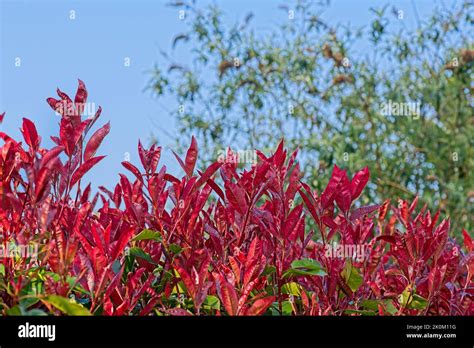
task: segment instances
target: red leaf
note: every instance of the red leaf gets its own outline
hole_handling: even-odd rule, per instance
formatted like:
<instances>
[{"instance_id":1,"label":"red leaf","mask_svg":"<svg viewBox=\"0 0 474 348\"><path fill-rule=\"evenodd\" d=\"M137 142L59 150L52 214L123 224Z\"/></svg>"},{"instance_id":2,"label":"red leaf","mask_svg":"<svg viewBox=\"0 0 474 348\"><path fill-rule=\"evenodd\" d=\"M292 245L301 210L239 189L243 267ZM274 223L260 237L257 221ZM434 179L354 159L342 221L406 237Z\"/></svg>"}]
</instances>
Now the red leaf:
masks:
<instances>
[{"instance_id":1,"label":"red leaf","mask_svg":"<svg viewBox=\"0 0 474 348\"><path fill-rule=\"evenodd\" d=\"M75 105L80 115L82 113L84 109L84 104L86 103L88 94L85 86L84 82L79 79L78 82L78 87L75 98Z\"/></svg>"},{"instance_id":2,"label":"red leaf","mask_svg":"<svg viewBox=\"0 0 474 348\"><path fill-rule=\"evenodd\" d=\"M89 200L89 197L91 189L91 184L89 183L82 193L80 201L81 204L83 204Z\"/></svg>"},{"instance_id":3,"label":"red leaf","mask_svg":"<svg viewBox=\"0 0 474 348\"><path fill-rule=\"evenodd\" d=\"M473 243L471 238L468 233L464 228L462 231L462 232L464 239L464 245L466 248L468 252L474 251L473 250Z\"/></svg>"},{"instance_id":4,"label":"red leaf","mask_svg":"<svg viewBox=\"0 0 474 348\"><path fill-rule=\"evenodd\" d=\"M40 170L36 179L35 188L35 192L36 202L40 201L43 196L48 183L49 183L50 176L51 170L49 167L45 166Z\"/></svg>"},{"instance_id":5,"label":"red leaf","mask_svg":"<svg viewBox=\"0 0 474 348\"><path fill-rule=\"evenodd\" d=\"M50 106L55 112L58 112L59 109L61 112L61 101L51 97L49 98L47 98L47 102Z\"/></svg>"},{"instance_id":6,"label":"red leaf","mask_svg":"<svg viewBox=\"0 0 474 348\"><path fill-rule=\"evenodd\" d=\"M174 155L181 167L185 172L187 175L186 167L184 163L180 157L173 151L172 151Z\"/></svg>"},{"instance_id":7,"label":"red leaf","mask_svg":"<svg viewBox=\"0 0 474 348\"><path fill-rule=\"evenodd\" d=\"M110 129L110 122L109 122L99 129L92 135L87 144L84 153L84 160L86 161L90 159L90 158L94 156L98 148L107 134L109 133Z\"/></svg>"},{"instance_id":8,"label":"red leaf","mask_svg":"<svg viewBox=\"0 0 474 348\"><path fill-rule=\"evenodd\" d=\"M92 224L91 229L92 234L94 242L97 248L100 250L102 254L106 254L106 250L104 248L104 244L99 233L99 231L103 232L101 233L102 235L104 234L100 224ZM98 231L99 227L101 229Z\"/></svg>"},{"instance_id":9,"label":"red leaf","mask_svg":"<svg viewBox=\"0 0 474 348\"><path fill-rule=\"evenodd\" d=\"M353 221L357 220L358 219L371 213L380 208L380 205L372 205L368 206L364 206L357 209L352 212L351 215L350 219Z\"/></svg>"},{"instance_id":10,"label":"red leaf","mask_svg":"<svg viewBox=\"0 0 474 348\"><path fill-rule=\"evenodd\" d=\"M382 205L379 210L379 220L383 220L385 217L388 210L389 204L390 204L390 200L388 198Z\"/></svg>"},{"instance_id":11,"label":"red leaf","mask_svg":"<svg viewBox=\"0 0 474 348\"><path fill-rule=\"evenodd\" d=\"M198 149L196 140L194 136L192 136L191 144L187 152L185 160L185 171L188 177L192 177L194 169L197 158L198 153Z\"/></svg>"},{"instance_id":12,"label":"red leaf","mask_svg":"<svg viewBox=\"0 0 474 348\"><path fill-rule=\"evenodd\" d=\"M407 226L407 223L409 215L408 206L407 202L403 200L399 200L399 210L398 208L399 217L405 227Z\"/></svg>"},{"instance_id":13,"label":"red leaf","mask_svg":"<svg viewBox=\"0 0 474 348\"><path fill-rule=\"evenodd\" d=\"M168 173L165 173L164 178L165 180L179 185L181 183L179 179L178 179L172 175Z\"/></svg>"},{"instance_id":14,"label":"red leaf","mask_svg":"<svg viewBox=\"0 0 474 348\"><path fill-rule=\"evenodd\" d=\"M2 123L4 119L5 113L4 111L1 115L0 113L0 123Z\"/></svg>"},{"instance_id":15,"label":"red leaf","mask_svg":"<svg viewBox=\"0 0 474 348\"><path fill-rule=\"evenodd\" d=\"M127 244L130 240L135 230L133 227L129 227L128 229L122 230L117 242L111 254L112 259L115 260L118 256L124 249Z\"/></svg>"},{"instance_id":16,"label":"red leaf","mask_svg":"<svg viewBox=\"0 0 474 348\"><path fill-rule=\"evenodd\" d=\"M64 147L62 146L56 146L44 154L41 161L40 166L40 167L44 167L47 166L50 161L58 156L64 149Z\"/></svg>"},{"instance_id":17,"label":"red leaf","mask_svg":"<svg viewBox=\"0 0 474 348\"><path fill-rule=\"evenodd\" d=\"M203 184L207 182L217 170L221 167L222 163L218 162L216 162L212 164L204 171L206 172L202 173L199 172L200 176L199 180L196 183L196 187L198 188Z\"/></svg>"},{"instance_id":18,"label":"red leaf","mask_svg":"<svg viewBox=\"0 0 474 348\"><path fill-rule=\"evenodd\" d=\"M218 195L224 202L225 198L224 194L221 189L215 182L213 179L209 179L208 178L207 183Z\"/></svg>"},{"instance_id":19,"label":"red leaf","mask_svg":"<svg viewBox=\"0 0 474 348\"><path fill-rule=\"evenodd\" d=\"M92 264L95 262L95 255L94 250L92 246L87 239L82 233L81 231L76 231L75 236L80 242L82 247L86 252L87 255L81 254L83 259L88 261L86 262ZM87 280L90 291L94 288L95 278L91 268L91 272L89 274L88 280Z\"/></svg>"},{"instance_id":20,"label":"red leaf","mask_svg":"<svg viewBox=\"0 0 474 348\"><path fill-rule=\"evenodd\" d=\"M80 119L77 114L75 108L71 99L67 94L63 92L58 88L57 87L57 92L58 96L62 99L62 103L60 105L62 108L61 112L63 116L69 119L75 124L77 124Z\"/></svg>"},{"instance_id":21,"label":"red leaf","mask_svg":"<svg viewBox=\"0 0 474 348\"><path fill-rule=\"evenodd\" d=\"M396 237L392 235L383 235L376 237L376 240L382 240L389 243L393 243L392 244L396 243Z\"/></svg>"},{"instance_id":22,"label":"red leaf","mask_svg":"<svg viewBox=\"0 0 474 348\"><path fill-rule=\"evenodd\" d=\"M413 213L414 209L415 209L418 202L418 198L419 199L418 195L417 195L412 202L409 207L409 212L410 214Z\"/></svg>"},{"instance_id":23,"label":"red leaf","mask_svg":"<svg viewBox=\"0 0 474 348\"><path fill-rule=\"evenodd\" d=\"M211 263L211 259L208 253L206 253L204 258L199 268L199 283L202 284L203 284L205 280L209 270L209 266Z\"/></svg>"},{"instance_id":24,"label":"red leaf","mask_svg":"<svg viewBox=\"0 0 474 348\"><path fill-rule=\"evenodd\" d=\"M154 308L160 300L160 298L156 297L155 297L150 300L139 314L139 316L144 316L149 314Z\"/></svg>"},{"instance_id":25,"label":"red leaf","mask_svg":"<svg viewBox=\"0 0 474 348\"><path fill-rule=\"evenodd\" d=\"M72 101L68 95L60 90L61 89L57 88L57 93L59 97L61 97L62 100L68 102L68 103L72 103Z\"/></svg>"},{"instance_id":26,"label":"red leaf","mask_svg":"<svg viewBox=\"0 0 474 348\"><path fill-rule=\"evenodd\" d=\"M101 106L99 106L95 114L92 118L91 121L90 126L91 128L94 123L95 125L95 123L100 116L102 112L102 110Z\"/></svg>"},{"instance_id":27,"label":"red leaf","mask_svg":"<svg viewBox=\"0 0 474 348\"><path fill-rule=\"evenodd\" d=\"M77 124L73 124L70 119L62 118L60 124L60 137L61 143L65 148L65 152L70 158L74 152L76 145L80 139L88 123L84 122Z\"/></svg>"},{"instance_id":28,"label":"red leaf","mask_svg":"<svg viewBox=\"0 0 474 348\"><path fill-rule=\"evenodd\" d=\"M236 184L230 181L226 181L224 185L225 187L225 191L227 199L236 211L237 210L241 214L245 213L247 209L246 194L242 188Z\"/></svg>"},{"instance_id":29,"label":"red leaf","mask_svg":"<svg viewBox=\"0 0 474 348\"><path fill-rule=\"evenodd\" d=\"M291 200L293 200L296 192L297 192L301 185L299 181L301 175L300 172L299 164L297 163L292 171L290 176L289 179L289 183L287 189L285 193L285 198L287 203ZM290 162L292 159L291 157Z\"/></svg>"},{"instance_id":30,"label":"red leaf","mask_svg":"<svg viewBox=\"0 0 474 348\"><path fill-rule=\"evenodd\" d=\"M295 228L300 218L303 207L302 205L298 205L296 208L291 211L283 225L283 234L284 238L288 238Z\"/></svg>"},{"instance_id":31,"label":"red leaf","mask_svg":"<svg viewBox=\"0 0 474 348\"><path fill-rule=\"evenodd\" d=\"M356 200L360 195L362 191L368 182L370 177L370 173L368 167L365 167L365 168L355 174L350 184L351 189L352 201Z\"/></svg>"},{"instance_id":32,"label":"red leaf","mask_svg":"<svg viewBox=\"0 0 474 348\"><path fill-rule=\"evenodd\" d=\"M272 157L274 165L278 167L281 167L283 164L286 158L286 152L284 149L284 140L282 139L279 144L277 148L277 149Z\"/></svg>"},{"instance_id":33,"label":"red leaf","mask_svg":"<svg viewBox=\"0 0 474 348\"><path fill-rule=\"evenodd\" d=\"M251 243L248 250L246 259L245 266L248 267L257 260L258 253L261 247L259 238L256 236Z\"/></svg>"},{"instance_id":34,"label":"red leaf","mask_svg":"<svg viewBox=\"0 0 474 348\"><path fill-rule=\"evenodd\" d=\"M105 157L106 156L98 156L90 159L85 162L76 170L72 176L70 184L70 187L74 186L91 168Z\"/></svg>"},{"instance_id":35,"label":"red leaf","mask_svg":"<svg viewBox=\"0 0 474 348\"><path fill-rule=\"evenodd\" d=\"M252 316L258 316L263 314L272 304L275 300L276 298L275 296L271 296L265 298L256 300L249 309L246 314Z\"/></svg>"},{"instance_id":36,"label":"red leaf","mask_svg":"<svg viewBox=\"0 0 474 348\"><path fill-rule=\"evenodd\" d=\"M196 293L195 285L198 285L194 283L192 278L186 270L182 267L176 264L175 268L184 284L189 294L193 299Z\"/></svg>"},{"instance_id":37,"label":"red leaf","mask_svg":"<svg viewBox=\"0 0 474 348\"><path fill-rule=\"evenodd\" d=\"M140 140L139 139L138 146L138 151L141 162L144 169L147 170L148 168L147 160L146 151L143 147Z\"/></svg>"},{"instance_id":38,"label":"red leaf","mask_svg":"<svg viewBox=\"0 0 474 348\"><path fill-rule=\"evenodd\" d=\"M151 173L155 173L157 167L160 159L161 157L161 147L155 147L155 145L154 145L150 148L149 153L149 164L150 168L149 168Z\"/></svg>"},{"instance_id":39,"label":"red leaf","mask_svg":"<svg viewBox=\"0 0 474 348\"><path fill-rule=\"evenodd\" d=\"M318 225L320 224L320 220L318 214L317 215L315 204L309 197L312 197L310 190L310 188L305 185L302 185L304 189L308 192L308 196L304 193L302 189L299 190L300 195L304 202L311 215L315 221Z\"/></svg>"},{"instance_id":40,"label":"red leaf","mask_svg":"<svg viewBox=\"0 0 474 348\"><path fill-rule=\"evenodd\" d=\"M234 273L234 277L237 284L241 283L240 282L241 277L241 273L239 265L235 258L231 256L229 256L229 263L233 273Z\"/></svg>"},{"instance_id":41,"label":"red leaf","mask_svg":"<svg viewBox=\"0 0 474 348\"><path fill-rule=\"evenodd\" d=\"M61 145L61 139L60 141L59 137L54 136L50 136L50 139L57 145Z\"/></svg>"},{"instance_id":42,"label":"red leaf","mask_svg":"<svg viewBox=\"0 0 474 348\"><path fill-rule=\"evenodd\" d=\"M339 183L336 194L335 195L335 200L339 208L345 213L349 210L352 202L351 187L350 183L345 172L344 172Z\"/></svg>"},{"instance_id":43,"label":"red leaf","mask_svg":"<svg viewBox=\"0 0 474 348\"><path fill-rule=\"evenodd\" d=\"M120 269L117 273L113 278L109 284L107 288L105 293L105 297L108 298L116 288L120 281L123 273L124 267L126 265L122 265Z\"/></svg>"},{"instance_id":44,"label":"red leaf","mask_svg":"<svg viewBox=\"0 0 474 348\"><path fill-rule=\"evenodd\" d=\"M237 314L238 306L238 301L237 294L234 288L231 284L224 280L218 284L218 294L222 301L227 313L232 316Z\"/></svg>"},{"instance_id":45,"label":"red leaf","mask_svg":"<svg viewBox=\"0 0 474 348\"><path fill-rule=\"evenodd\" d=\"M321 204L323 209L327 208L333 201L337 192L338 187L343 177L346 176L346 171L342 170L336 165L335 165L333 170L332 175L326 188L321 195Z\"/></svg>"},{"instance_id":46,"label":"red leaf","mask_svg":"<svg viewBox=\"0 0 474 348\"><path fill-rule=\"evenodd\" d=\"M36 151L39 145L40 141L40 137L39 137L35 126L33 122L26 118L23 118L23 125L21 130L24 138L26 142L29 146L32 149Z\"/></svg>"},{"instance_id":47,"label":"red leaf","mask_svg":"<svg viewBox=\"0 0 474 348\"><path fill-rule=\"evenodd\" d=\"M143 182L143 178L140 172L137 167L134 166L134 165L127 161L123 161L121 164L127 169L141 182Z\"/></svg>"},{"instance_id":48,"label":"red leaf","mask_svg":"<svg viewBox=\"0 0 474 348\"><path fill-rule=\"evenodd\" d=\"M258 277L261 272L261 268L262 264L257 260L256 260L251 263L247 265L246 266L245 273L243 279L243 284L246 288L256 277ZM250 286L255 286L255 282L254 284Z\"/></svg>"}]
</instances>

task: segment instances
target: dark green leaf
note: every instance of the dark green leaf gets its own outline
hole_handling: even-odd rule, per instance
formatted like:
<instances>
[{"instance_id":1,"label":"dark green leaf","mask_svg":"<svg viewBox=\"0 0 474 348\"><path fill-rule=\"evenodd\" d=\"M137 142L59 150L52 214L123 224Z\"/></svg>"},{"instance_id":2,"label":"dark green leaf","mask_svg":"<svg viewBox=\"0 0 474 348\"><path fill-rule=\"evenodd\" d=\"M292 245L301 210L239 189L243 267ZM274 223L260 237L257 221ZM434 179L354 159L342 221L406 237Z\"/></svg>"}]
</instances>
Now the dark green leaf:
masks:
<instances>
[{"instance_id":1,"label":"dark green leaf","mask_svg":"<svg viewBox=\"0 0 474 348\"><path fill-rule=\"evenodd\" d=\"M135 241L150 240L161 241L162 239L161 234L158 232L147 229L145 229L142 231L136 236L131 240Z\"/></svg>"},{"instance_id":2,"label":"dark green leaf","mask_svg":"<svg viewBox=\"0 0 474 348\"><path fill-rule=\"evenodd\" d=\"M77 303L70 300L70 299L56 295L50 295L42 299L42 301L47 303L53 306L62 312L68 315L79 316L87 316L91 315L88 309Z\"/></svg>"}]
</instances>

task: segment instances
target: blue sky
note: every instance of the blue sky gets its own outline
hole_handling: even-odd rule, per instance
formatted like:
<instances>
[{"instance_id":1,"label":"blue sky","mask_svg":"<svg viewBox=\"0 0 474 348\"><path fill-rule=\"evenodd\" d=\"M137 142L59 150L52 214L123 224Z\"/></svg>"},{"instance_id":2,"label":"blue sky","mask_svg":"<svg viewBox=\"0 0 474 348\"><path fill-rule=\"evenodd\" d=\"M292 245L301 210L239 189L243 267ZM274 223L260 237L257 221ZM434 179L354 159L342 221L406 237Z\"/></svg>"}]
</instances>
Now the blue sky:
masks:
<instances>
[{"instance_id":1,"label":"blue sky","mask_svg":"<svg viewBox=\"0 0 474 348\"><path fill-rule=\"evenodd\" d=\"M150 78L150 71L155 64L166 66L158 53L160 49L169 51L174 36L186 29L185 23L178 18L178 9L165 5L170 1L130 0L83 0L79 1L23 0L0 0L0 112L7 111L7 116L0 129L20 139L21 117L28 117L34 121L43 140L43 145L50 146L49 135L57 134L59 117L55 115L45 101L47 97L54 96L57 86L74 98L78 77L86 83L89 93L89 101L103 108L100 125L110 120L112 129L98 153L108 157L93 169L93 174L86 177L96 185L104 185L110 188L117 180L119 171L124 171L120 164L128 153L132 162L138 163L137 144L139 138L146 144L153 133L164 148L162 161L174 174L181 174L169 148L175 142L159 129L163 129L174 135L174 122L161 105L175 107L172 100L157 102L145 88ZM225 13L224 22L231 24L244 17L250 11L254 13L253 24L255 30L270 30L288 17L277 6L285 2L267 0L197 1L202 6L214 3L220 6ZM347 23L357 27L367 24L372 17L369 8L382 6L386 1L368 0L335 0L325 15L325 21ZM405 25L415 25L414 0L390 1L393 6L404 10ZM417 0L416 5L418 15L422 18L430 13L437 2L429 0ZM187 51L192 48L191 44L174 52L176 58L187 57ZM130 58L130 67L123 66L126 58ZM21 66L16 66L17 58L21 58ZM293 2L285 1L290 7Z\"/></svg>"}]
</instances>

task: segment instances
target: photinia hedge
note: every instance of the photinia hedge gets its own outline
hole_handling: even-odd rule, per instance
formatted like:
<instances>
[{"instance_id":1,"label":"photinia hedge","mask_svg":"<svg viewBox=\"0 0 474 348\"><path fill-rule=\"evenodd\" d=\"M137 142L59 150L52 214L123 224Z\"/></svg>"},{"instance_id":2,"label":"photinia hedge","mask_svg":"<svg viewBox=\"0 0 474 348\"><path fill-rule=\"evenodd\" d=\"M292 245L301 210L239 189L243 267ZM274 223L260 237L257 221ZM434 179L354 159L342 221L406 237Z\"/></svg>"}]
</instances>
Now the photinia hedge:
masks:
<instances>
[{"instance_id":1,"label":"photinia hedge","mask_svg":"<svg viewBox=\"0 0 474 348\"><path fill-rule=\"evenodd\" d=\"M367 167L350 178L345 171L335 166L327 187L320 194L303 182L295 152L288 154L282 141L271 157L257 151L258 160L250 168L240 169L235 161L217 161L200 171L195 168L199 148L194 137L184 159L175 155L185 174L181 179L172 175L163 166L159 167L161 148L155 145L147 148L138 143L139 166L123 161L127 175L121 173L116 187L95 189L81 180L104 157L95 154L111 128L108 123L91 133L101 113L100 107L94 117L82 119L88 91L80 80L74 100L58 89L59 99L49 98L48 103L60 116L59 135L50 137L56 146L45 150L33 122L24 118L21 130L25 142L20 142L1 132L0 165L0 240L2 248L0 271L0 310L3 315L42 315L46 314L91 315L447 315L474 315L473 284L474 263L473 242L466 230L462 246L449 236L449 221L417 205L417 201L387 200L380 205L360 206L355 202L370 179ZM18 253L20 246L35 253ZM235 158L228 149L228 158Z\"/></svg>"}]
</instances>

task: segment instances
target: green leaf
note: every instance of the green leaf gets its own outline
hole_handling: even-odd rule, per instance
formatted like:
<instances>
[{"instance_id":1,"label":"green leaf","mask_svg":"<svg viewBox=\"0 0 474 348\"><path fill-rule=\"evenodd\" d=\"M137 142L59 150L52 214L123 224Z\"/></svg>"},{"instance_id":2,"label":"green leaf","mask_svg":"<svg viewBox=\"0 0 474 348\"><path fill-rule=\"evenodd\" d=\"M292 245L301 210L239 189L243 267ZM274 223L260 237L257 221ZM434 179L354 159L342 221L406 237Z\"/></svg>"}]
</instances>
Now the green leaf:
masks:
<instances>
[{"instance_id":1,"label":"green leaf","mask_svg":"<svg viewBox=\"0 0 474 348\"><path fill-rule=\"evenodd\" d=\"M38 309L35 308L35 309L30 310L25 313L25 315L30 316L47 316L48 314L42 310Z\"/></svg>"},{"instance_id":2,"label":"green leaf","mask_svg":"<svg viewBox=\"0 0 474 348\"><path fill-rule=\"evenodd\" d=\"M282 308L281 314L279 309L278 302L274 302L269 308L269 310L272 316L279 316L283 315L285 316L289 316L293 314L293 309L290 301L287 300L282 302L281 310Z\"/></svg>"},{"instance_id":3,"label":"green leaf","mask_svg":"<svg viewBox=\"0 0 474 348\"><path fill-rule=\"evenodd\" d=\"M300 296L303 289L302 288L298 283L294 282L290 282L283 285L282 284L281 291L284 295L285 294L297 296Z\"/></svg>"},{"instance_id":4,"label":"green leaf","mask_svg":"<svg viewBox=\"0 0 474 348\"><path fill-rule=\"evenodd\" d=\"M424 309L427 307L428 303L428 301L424 298L414 293L410 302L407 306L407 308L412 309Z\"/></svg>"},{"instance_id":5,"label":"green leaf","mask_svg":"<svg viewBox=\"0 0 474 348\"><path fill-rule=\"evenodd\" d=\"M399 302L403 307L411 309L425 309L428 303L428 301L424 298L417 294L416 295L415 289L413 289L409 284L405 289L399 296L398 298Z\"/></svg>"},{"instance_id":6,"label":"green leaf","mask_svg":"<svg viewBox=\"0 0 474 348\"><path fill-rule=\"evenodd\" d=\"M293 311L292 305L291 305L290 301L283 301L282 304L282 315L292 315Z\"/></svg>"},{"instance_id":7,"label":"green leaf","mask_svg":"<svg viewBox=\"0 0 474 348\"><path fill-rule=\"evenodd\" d=\"M411 287L409 286L407 286L404 290L398 297L399 303L403 306L401 307L405 307L407 306L411 296Z\"/></svg>"},{"instance_id":8,"label":"green leaf","mask_svg":"<svg viewBox=\"0 0 474 348\"><path fill-rule=\"evenodd\" d=\"M313 275L322 276L327 274L318 261L311 259L302 259L300 260L296 260L291 263L291 268L284 272L283 277L296 276L302 276Z\"/></svg>"},{"instance_id":9,"label":"green leaf","mask_svg":"<svg viewBox=\"0 0 474 348\"><path fill-rule=\"evenodd\" d=\"M181 253L182 249L181 246L180 246L176 244L171 244L170 246L169 244L169 249L173 254L177 254Z\"/></svg>"},{"instance_id":10,"label":"green leaf","mask_svg":"<svg viewBox=\"0 0 474 348\"><path fill-rule=\"evenodd\" d=\"M363 277L360 275L360 271L357 269L353 267L351 262L346 262L345 268L344 269L341 274L344 279L351 290L354 292L361 286L363 281Z\"/></svg>"},{"instance_id":11,"label":"green leaf","mask_svg":"<svg viewBox=\"0 0 474 348\"><path fill-rule=\"evenodd\" d=\"M392 315L393 315L398 312L398 309L394 306L393 301L394 300L389 299L385 300L385 302L386 305L385 308L388 313Z\"/></svg>"},{"instance_id":12,"label":"green leaf","mask_svg":"<svg viewBox=\"0 0 474 348\"><path fill-rule=\"evenodd\" d=\"M378 300L363 300L360 305L366 309L374 310L378 310L378 304L382 302Z\"/></svg>"},{"instance_id":13,"label":"green leaf","mask_svg":"<svg viewBox=\"0 0 474 348\"><path fill-rule=\"evenodd\" d=\"M372 310L378 312L378 304L381 304L386 312L392 315L393 315L397 312L397 308L393 305L393 301L391 299L387 299L385 300L364 300L361 302L361 306L366 309Z\"/></svg>"},{"instance_id":14,"label":"green leaf","mask_svg":"<svg viewBox=\"0 0 474 348\"><path fill-rule=\"evenodd\" d=\"M276 272L276 267L271 265L267 265L264 270L262 274L262 276L267 276L272 274Z\"/></svg>"},{"instance_id":15,"label":"green leaf","mask_svg":"<svg viewBox=\"0 0 474 348\"><path fill-rule=\"evenodd\" d=\"M48 271L44 273L46 274L44 275L51 277L55 282L59 282L60 280L60 275L56 273L49 271Z\"/></svg>"},{"instance_id":16,"label":"green leaf","mask_svg":"<svg viewBox=\"0 0 474 348\"><path fill-rule=\"evenodd\" d=\"M162 239L162 237L160 233L156 231L154 231L147 229L145 229L142 231L136 236L131 240L135 241L150 240L161 241Z\"/></svg>"},{"instance_id":17,"label":"green leaf","mask_svg":"<svg viewBox=\"0 0 474 348\"><path fill-rule=\"evenodd\" d=\"M28 297L20 300L20 303L25 309L30 307L38 302L40 300L36 297ZM32 295L35 296L37 295Z\"/></svg>"},{"instance_id":18,"label":"green leaf","mask_svg":"<svg viewBox=\"0 0 474 348\"><path fill-rule=\"evenodd\" d=\"M7 315L10 316L20 316L24 314L24 312L20 305L16 305L16 306L9 308L6 312Z\"/></svg>"},{"instance_id":19,"label":"green leaf","mask_svg":"<svg viewBox=\"0 0 474 348\"><path fill-rule=\"evenodd\" d=\"M208 295L203 303L203 306L207 306L211 309L220 310L220 301L218 297L212 295Z\"/></svg>"},{"instance_id":20,"label":"green leaf","mask_svg":"<svg viewBox=\"0 0 474 348\"><path fill-rule=\"evenodd\" d=\"M26 310L23 304L19 304L7 310L6 313L9 316L47 316L48 314L42 310L36 308L30 310Z\"/></svg>"},{"instance_id":21,"label":"green leaf","mask_svg":"<svg viewBox=\"0 0 474 348\"><path fill-rule=\"evenodd\" d=\"M42 301L47 303L53 306L62 312L68 315L79 316L90 316L91 314L88 309L77 303L70 300L70 299L56 295L50 295L42 299Z\"/></svg>"},{"instance_id":22,"label":"green leaf","mask_svg":"<svg viewBox=\"0 0 474 348\"><path fill-rule=\"evenodd\" d=\"M133 247L129 249L129 255L143 259L152 264L156 265L156 261L155 263L149 254L148 254L142 249L138 247Z\"/></svg>"},{"instance_id":23,"label":"green leaf","mask_svg":"<svg viewBox=\"0 0 474 348\"><path fill-rule=\"evenodd\" d=\"M373 311L369 310L355 310L349 309L344 311L345 314L359 314L365 316L374 316L377 314Z\"/></svg>"}]
</instances>

